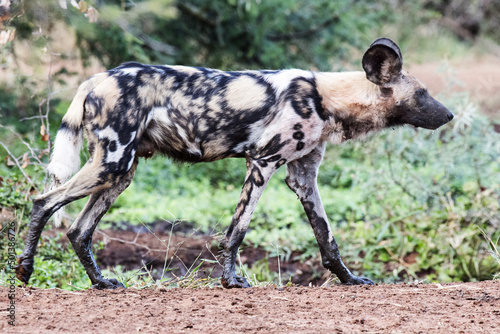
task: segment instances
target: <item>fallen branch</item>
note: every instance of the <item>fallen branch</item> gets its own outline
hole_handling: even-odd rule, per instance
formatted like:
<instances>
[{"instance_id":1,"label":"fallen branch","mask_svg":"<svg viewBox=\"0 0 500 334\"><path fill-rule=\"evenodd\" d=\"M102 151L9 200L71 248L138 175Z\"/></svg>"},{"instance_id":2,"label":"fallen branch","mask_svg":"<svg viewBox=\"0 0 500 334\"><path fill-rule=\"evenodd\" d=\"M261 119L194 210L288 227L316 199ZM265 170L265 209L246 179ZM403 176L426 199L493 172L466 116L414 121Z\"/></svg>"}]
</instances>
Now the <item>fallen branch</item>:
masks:
<instances>
[{"instance_id":1,"label":"fallen branch","mask_svg":"<svg viewBox=\"0 0 500 334\"><path fill-rule=\"evenodd\" d=\"M137 233L134 239L135 240L130 241L119 238L109 236L109 235L101 231L97 230L97 234L98 233L102 235L106 238L112 241L116 241L122 243L135 246L138 247L143 248L148 251L147 252L147 253L152 252L165 252L169 249L164 249L150 248L149 246L137 243L137 240L140 233Z\"/></svg>"}]
</instances>

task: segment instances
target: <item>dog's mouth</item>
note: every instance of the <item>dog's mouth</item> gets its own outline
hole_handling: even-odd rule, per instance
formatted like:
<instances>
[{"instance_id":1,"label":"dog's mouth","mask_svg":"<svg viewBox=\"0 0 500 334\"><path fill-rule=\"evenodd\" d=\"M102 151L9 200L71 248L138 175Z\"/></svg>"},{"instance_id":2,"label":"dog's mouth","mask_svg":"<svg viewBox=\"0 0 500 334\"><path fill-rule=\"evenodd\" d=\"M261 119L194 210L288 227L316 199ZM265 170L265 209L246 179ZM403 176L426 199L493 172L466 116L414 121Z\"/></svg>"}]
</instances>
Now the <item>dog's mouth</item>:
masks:
<instances>
[{"instance_id":1,"label":"dog's mouth","mask_svg":"<svg viewBox=\"0 0 500 334\"><path fill-rule=\"evenodd\" d=\"M431 130L435 130L442 126L443 125L445 124L441 124L439 125L435 125L437 126L431 125L416 125L415 128L421 128Z\"/></svg>"},{"instance_id":2,"label":"dog's mouth","mask_svg":"<svg viewBox=\"0 0 500 334\"><path fill-rule=\"evenodd\" d=\"M445 115L441 115L441 117L433 117L429 118L415 117L416 123L415 121L412 125L416 127L418 127L431 130L435 130L444 125L450 122L454 117L452 113L447 110Z\"/></svg>"}]
</instances>

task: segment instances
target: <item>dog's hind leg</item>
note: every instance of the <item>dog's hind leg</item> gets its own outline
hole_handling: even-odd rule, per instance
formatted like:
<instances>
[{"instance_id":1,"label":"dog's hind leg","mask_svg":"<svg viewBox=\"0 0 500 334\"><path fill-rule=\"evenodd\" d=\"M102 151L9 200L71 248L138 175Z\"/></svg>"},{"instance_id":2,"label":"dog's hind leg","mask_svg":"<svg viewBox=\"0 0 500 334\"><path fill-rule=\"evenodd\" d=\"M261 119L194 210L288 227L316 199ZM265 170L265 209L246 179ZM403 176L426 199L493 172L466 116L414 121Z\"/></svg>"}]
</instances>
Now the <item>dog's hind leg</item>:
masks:
<instances>
[{"instance_id":1,"label":"dog's hind leg","mask_svg":"<svg viewBox=\"0 0 500 334\"><path fill-rule=\"evenodd\" d=\"M110 186L109 182L105 181L99 176L100 168L90 163L86 163L83 167L74 177L61 186L47 193L37 197L33 202L33 207L28 230L28 234L25 240L25 247L23 253L17 258L16 275L18 279L27 284L33 271L33 267L34 257L39 239L48 219L61 207L73 201L84 197Z\"/></svg>"},{"instance_id":2,"label":"dog's hind leg","mask_svg":"<svg viewBox=\"0 0 500 334\"><path fill-rule=\"evenodd\" d=\"M116 279L107 279L103 277L97 265L91 250L92 235L101 218L107 211L116 199L130 184L135 173L138 161L136 157L131 168L126 174L117 179L111 187L92 194L84 208L72 225L68 231L67 235L71 242L75 250L91 281L93 288L102 289L112 289L125 286Z\"/></svg>"},{"instance_id":3,"label":"dog's hind leg","mask_svg":"<svg viewBox=\"0 0 500 334\"><path fill-rule=\"evenodd\" d=\"M344 264L341 259L338 247L332 232L324 209L321 200L317 185L317 174L319 166L322 160L325 148L325 143L322 143L310 153L300 159L291 162L287 164L287 176L285 180L287 184L297 195L303 206L313 230L320 249L323 266L328 269L339 278L342 283L351 285L362 284L374 284L367 278L354 276Z\"/></svg>"},{"instance_id":4,"label":"dog's hind leg","mask_svg":"<svg viewBox=\"0 0 500 334\"><path fill-rule=\"evenodd\" d=\"M223 258L223 272L221 280L222 285L226 288L246 288L251 286L244 277L236 275L235 266L238 248L243 240L253 213L260 197L270 178L277 169L273 166L269 165L264 167L255 160L247 158L247 171L245 180L238 204L235 211L232 221L221 244L223 248L222 256Z\"/></svg>"}]
</instances>

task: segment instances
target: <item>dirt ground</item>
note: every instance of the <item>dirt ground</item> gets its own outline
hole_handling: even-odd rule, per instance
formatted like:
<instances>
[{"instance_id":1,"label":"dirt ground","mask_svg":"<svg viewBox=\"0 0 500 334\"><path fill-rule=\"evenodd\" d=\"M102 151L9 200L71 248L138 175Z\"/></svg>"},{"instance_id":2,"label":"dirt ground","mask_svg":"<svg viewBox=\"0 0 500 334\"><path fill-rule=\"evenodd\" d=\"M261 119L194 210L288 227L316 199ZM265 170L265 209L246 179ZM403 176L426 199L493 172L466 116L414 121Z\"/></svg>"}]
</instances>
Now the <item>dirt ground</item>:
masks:
<instances>
[{"instance_id":1,"label":"dirt ground","mask_svg":"<svg viewBox=\"0 0 500 334\"><path fill-rule=\"evenodd\" d=\"M371 286L356 286L257 288L241 290L226 290L221 288L203 289L119 289L111 291L88 290L79 292L72 292L56 289L43 290L30 288L17 288L16 293L16 327L9 325L6 320L7 311L2 307L0 318L0 332L19 333L191 333L327 333L497 333L500 326L500 281L485 281L480 283L434 284L411 285L405 284L387 284ZM0 288L0 305L8 305L7 288Z\"/></svg>"},{"instance_id":2,"label":"dirt ground","mask_svg":"<svg viewBox=\"0 0 500 334\"><path fill-rule=\"evenodd\" d=\"M83 291L67 291L59 289L40 289L29 286L16 288L15 309L15 327L8 324L8 288L0 287L0 333L93 333L97 332L108 333L241 333L362 333L497 333L500 326L500 280L471 283L435 284L378 284L374 286L346 286L324 282L330 276L315 259L304 263L297 260L281 261L280 268L283 276L292 275L294 286L278 287L254 287L246 290L216 288L157 288L139 289L133 288L102 291L90 289ZM176 234L170 238L162 228L165 224L151 225L150 231L142 231L130 226L123 231L107 230L95 234L95 239L105 245L96 255L101 267L112 268L119 265L128 270L139 270L145 263L150 271L163 268L166 251L165 241L170 240L168 255L175 260L168 263L171 275L186 275L187 268L197 266L201 259L217 259L217 237ZM250 266L260 259L265 258L265 251L248 247L241 252L241 260ZM199 277L220 277L220 267L215 263L204 263L198 272ZM270 271L278 271L276 258L270 257L268 262ZM46 231L43 236L50 239L56 232ZM60 243L68 242L64 236Z\"/></svg>"}]
</instances>

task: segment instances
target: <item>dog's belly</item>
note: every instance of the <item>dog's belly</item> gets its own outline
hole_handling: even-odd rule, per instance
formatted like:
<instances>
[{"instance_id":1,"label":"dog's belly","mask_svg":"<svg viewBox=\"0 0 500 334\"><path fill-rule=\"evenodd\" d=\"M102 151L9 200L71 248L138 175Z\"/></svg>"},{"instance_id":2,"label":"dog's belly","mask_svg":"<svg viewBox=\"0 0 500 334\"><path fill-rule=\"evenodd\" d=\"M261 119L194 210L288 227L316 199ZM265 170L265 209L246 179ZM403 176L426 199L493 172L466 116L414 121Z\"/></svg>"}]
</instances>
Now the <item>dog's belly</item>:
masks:
<instances>
[{"instance_id":1,"label":"dog's belly","mask_svg":"<svg viewBox=\"0 0 500 334\"><path fill-rule=\"evenodd\" d=\"M137 155L144 156L151 156L155 151L180 161L193 162L204 162L213 161L228 157L243 157L247 151L253 148L262 134L264 118L255 122L241 122L246 116L238 114L229 115L221 113L214 115L207 109L183 111L177 109L164 107L158 108L153 108L147 128L141 139Z\"/></svg>"}]
</instances>

